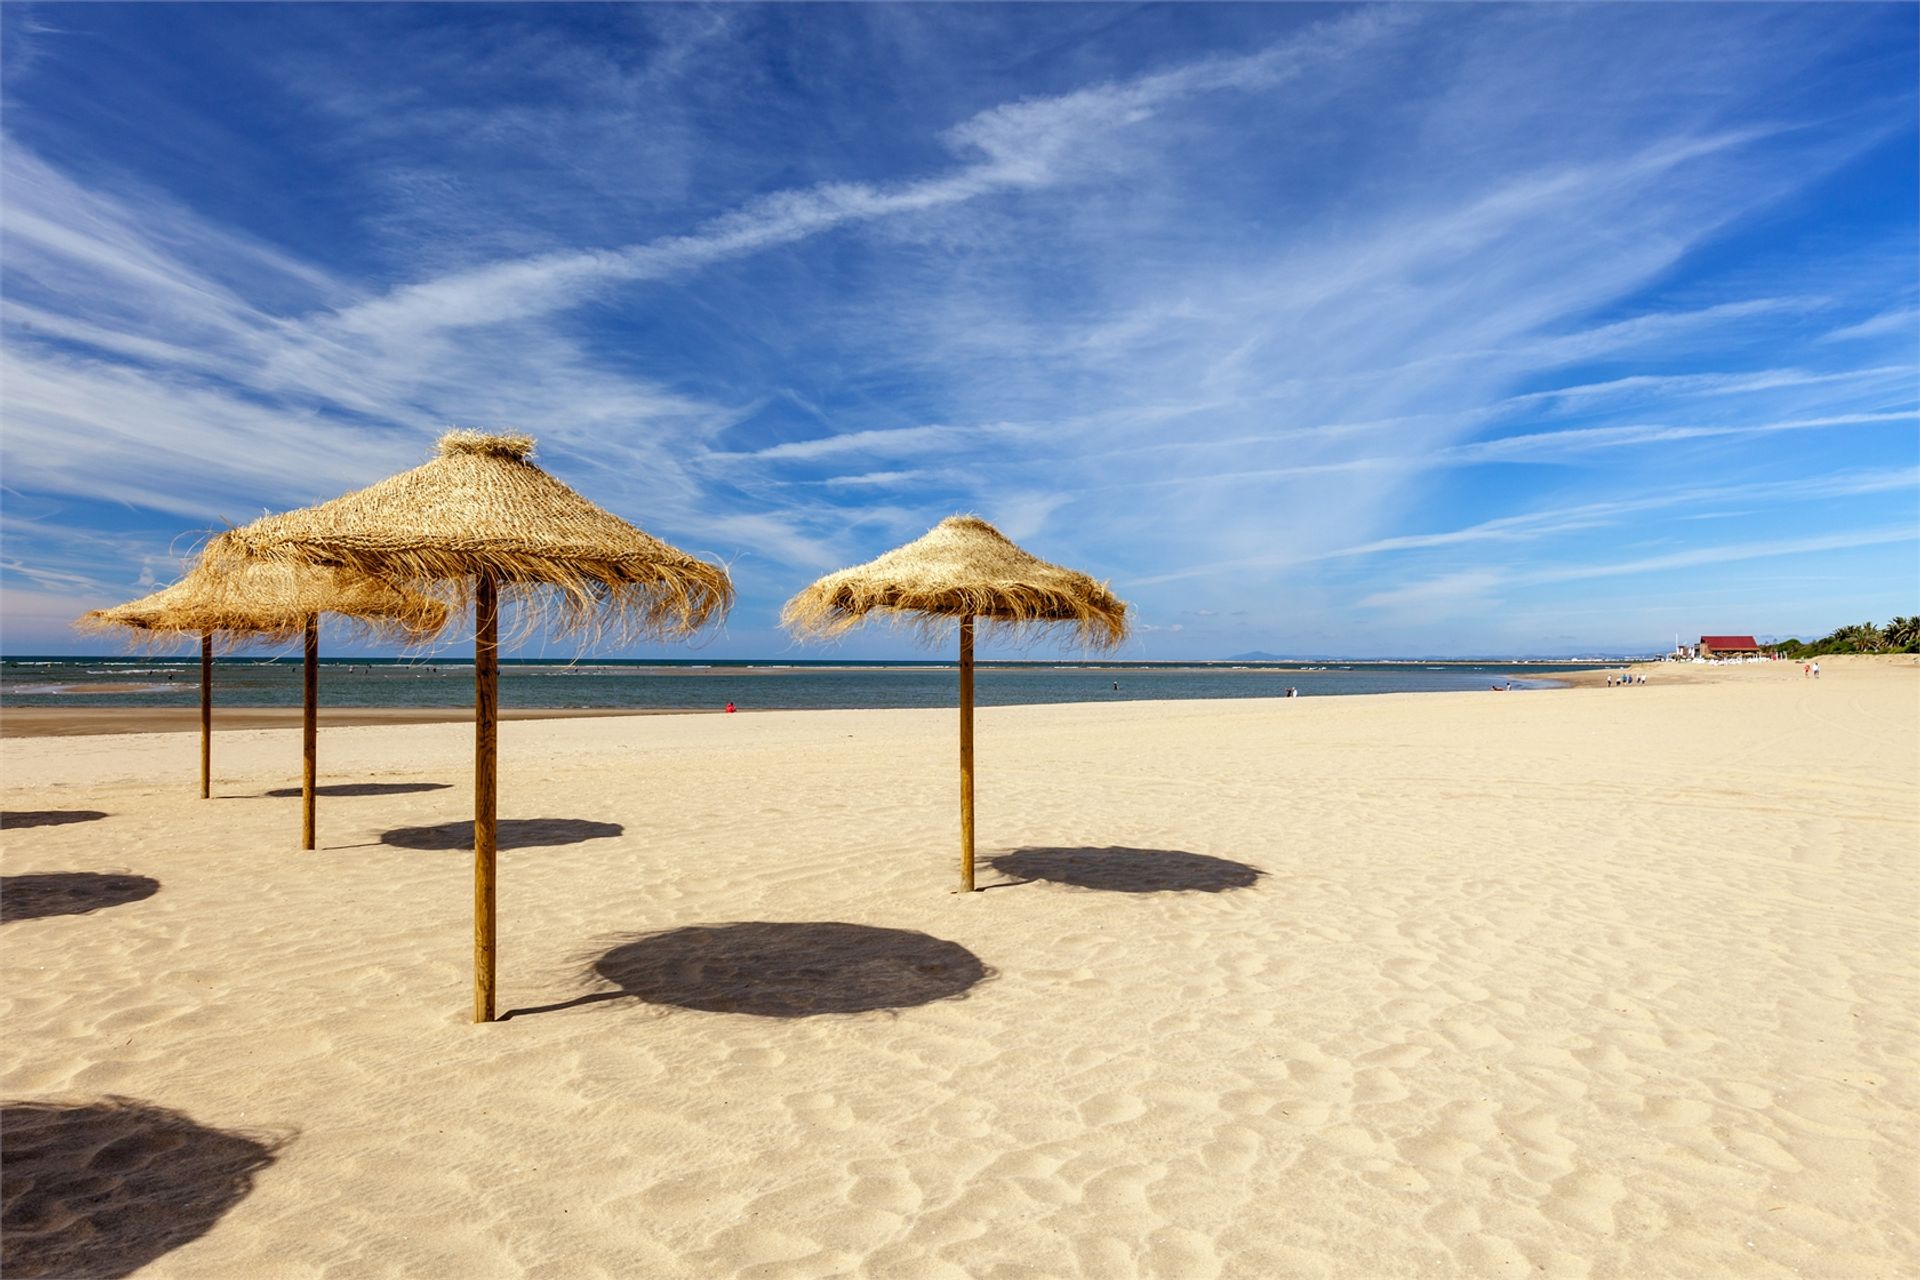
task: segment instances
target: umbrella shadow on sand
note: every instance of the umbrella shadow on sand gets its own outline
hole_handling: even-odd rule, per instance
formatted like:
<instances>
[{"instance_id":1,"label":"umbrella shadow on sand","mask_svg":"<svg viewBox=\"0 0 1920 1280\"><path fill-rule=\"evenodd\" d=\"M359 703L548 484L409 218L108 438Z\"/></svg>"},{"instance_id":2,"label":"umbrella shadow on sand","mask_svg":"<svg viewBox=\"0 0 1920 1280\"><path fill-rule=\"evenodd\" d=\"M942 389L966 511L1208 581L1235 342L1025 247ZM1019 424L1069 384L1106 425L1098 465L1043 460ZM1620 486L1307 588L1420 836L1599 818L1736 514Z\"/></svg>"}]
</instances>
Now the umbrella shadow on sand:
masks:
<instances>
[{"instance_id":1,"label":"umbrella shadow on sand","mask_svg":"<svg viewBox=\"0 0 1920 1280\"><path fill-rule=\"evenodd\" d=\"M496 848L503 850L517 848L555 846L621 836L624 832L623 824L566 818L540 818L536 819L500 819L496 825ZM433 825L392 829L380 835L379 843L402 848L434 851L471 850L473 846L473 823L470 819Z\"/></svg>"},{"instance_id":2,"label":"umbrella shadow on sand","mask_svg":"<svg viewBox=\"0 0 1920 1280\"><path fill-rule=\"evenodd\" d=\"M64 1280L104 1280L131 1275L167 1253L206 1234L221 1217L250 1193L255 1175L273 1163L288 1138L253 1135L203 1126L183 1113L135 1099L110 1097L82 1104L33 1101L0 1103L0 1122L7 1153L4 1218L0 1220L0 1269L8 1278L60 1277Z\"/></svg>"},{"instance_id":3,"label":"umbrella shadow on sand","mask_svg":"<svg viewBox=\"0 0 1920 1280\"><path fill-rule=\"evenodd\" d=\"M975 986L993 976L993 971L964 946L920 932L837 922L740 922L679 928L629 936L591 962L591 975L614 988L553 1005L512 1011L511 1017L621 999L694 1010L784 1019L902 1009L965 996Z\"/></svg>"},{"instance_id":4,"label":"umbrella shadow on sand","mask_svg":"<svg viewBox=\"0 0 1920 1280\"><path fill-rule=\"evenodd\" d=\"M109 816L106 812L91 810L0 810L0 829L30 828L35 827L65 825L101 820Z\"/></svg>"},{"instance_id":5,"label":"umbrella shadow on sand","mask_svg":"<svg viewBox=\"0 0 1920 1280\"><path fill-rule=\"evenodd\" d=\"M1248 864L1184 851L1117 847L1023 848L988 859L990 866L1020 884L1043 881L1096 890L1125 893L1190 892L1217 893L1253 887L1265 872Z\"/></svg>"},{"instance_id":6,"label":"umbrella shadow on sand","mask_svg":"<svg viewBox=\"0 0 1920 1280\"><path fill-rule=\"evenodd\" d=\"M349 783L322 785L315 788L316 796L349 797L365 797L404 794L450 789L452 784L432 782L402 782L398 783ZM267 798L297 798L303 795L302 788L296 786L273 789L264 793Z\"/></svg>"},{"instance_id":7,"label":"umbrella shadow on sand","mask_svg":"<svg viewBox=\"0 0 1920 1280\"><path fill-rule=\"evenodd\" d=\"M118 873L69 872L25 874L0 877L0 923L65 915L81 915L150 898L159 890L160 882L148 876Z\"/></svg>"}]
</instances>

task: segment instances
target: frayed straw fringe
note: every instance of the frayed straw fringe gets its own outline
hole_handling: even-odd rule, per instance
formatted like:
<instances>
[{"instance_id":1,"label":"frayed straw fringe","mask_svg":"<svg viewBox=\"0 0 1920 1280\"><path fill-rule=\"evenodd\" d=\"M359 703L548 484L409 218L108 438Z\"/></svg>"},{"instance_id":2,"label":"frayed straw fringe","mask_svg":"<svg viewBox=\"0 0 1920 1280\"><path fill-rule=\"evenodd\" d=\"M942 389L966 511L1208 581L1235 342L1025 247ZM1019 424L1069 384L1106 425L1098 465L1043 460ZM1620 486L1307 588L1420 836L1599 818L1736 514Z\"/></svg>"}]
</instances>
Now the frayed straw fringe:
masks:
<instances>
[{"instance_id":1,"label":"frayed straw fringe","mask_svg":"<svg viewBox=\"0 0 1920 1280\"><path fill-rule=\"evenodd\" d=\"M541 632L591 645L686 638L724 617L734 598L731 582L724 570L689 557L690 567L564 558L477 548L454 550L361 551L336 545L327 554L327 562L352 573L380 576L437 602L447 610L450 632L465 635L465 623L472 615L479 571L491 573L497 585L503 624L513 615L518 624L500 639L510 645ZM274 560L300 552L274 546L256 554Z\"/></svg>"},{"instance_id":2,"label":"frayed straw fringe","mask_svg":"<svg viewBox=\"0 0 1920 1280\"><path fill-rule=\"evenodd\" d=\"M950 517L921 538L862 565L825 576L787 602L780 623L798 637L837 638L879 612L931 644L943 638L960 618L977 617L983 633L1026 640L1057 629L1068 629L1088 648L1107 651L1120 645L1128 635L1127 607L1103 584L1085 575L1041 560L1018 547L987 522L972 516Z\"/></svg>"},{"instance_id":3,"label":"frayed straw fringe","mask_svg":"<svg viewBox=\"0 0 1920 1280\"><path fill-rule=\"evenodd\" d=\"M148 596L116 607L89 612L74 624L88 633L127 628L135 647L162 648L207 634L215 635L225 649L253 641L286 642L303 634L308 616L326 614L342 619L356 636L422 643L446 627L449 612L443 603L420 594L403 591L388 582L338 569L244 560L223 535L208 544L194 568L178 582Z\"/></svg>"},{"instance_id":4,"label":"frayed straw fringe","mask_svg":"<svg viewBox=\"0 0 1920 1280\"><path fill-rule=\"evenodd\" d=\"M238 553L257 560L330 566L394 583L441 601L461 617L469 616L479 575L490 575L500 587L503 606L517 605L523 637L544 629L591 643L682 639L724 618L734 598L727 570L683 553L602 509L530 462L532 438L456 431L441 437L438 457L421 466L321 505L263 519L227 535Z\"/></svg>"}]
</instances>

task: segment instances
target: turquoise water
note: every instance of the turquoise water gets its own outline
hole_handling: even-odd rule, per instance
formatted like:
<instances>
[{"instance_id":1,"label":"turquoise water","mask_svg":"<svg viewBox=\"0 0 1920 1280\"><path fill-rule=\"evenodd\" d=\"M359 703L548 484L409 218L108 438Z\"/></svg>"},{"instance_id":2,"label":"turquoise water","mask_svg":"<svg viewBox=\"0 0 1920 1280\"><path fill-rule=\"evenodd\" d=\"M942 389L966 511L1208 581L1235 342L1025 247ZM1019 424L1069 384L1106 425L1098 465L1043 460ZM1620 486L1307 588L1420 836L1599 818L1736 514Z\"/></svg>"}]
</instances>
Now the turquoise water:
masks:
<instances>
[{"instance_id":1,"label":"turquoise water","mask_svg":"<svg viewBox=\"0 0 1920 1280\"><path fill-rule=\"evenodd\" d=\"M501 701L509 709L600 708L660 710L714 710L733 702L743 710L952 706L958 700L952 663L609 661L569 663L509 660L502 665ZM1596 663L1247 663L1183 664L1176 663L983 663L977 668L976 695L982 706L1126 700L1279 697L1291 686L1303 697L1423 691L1481 691L1511 681L1520 689L1553 686L1553 674L1594 668ZM142 658L89 659L21 657L0 661L0 701L11 706L185 706L198 704L198 659ZM472 699L471 663L396 660L322 661L320 678L322 704L333 707L470 707ZM216 659L215 702L229 706L298 706L302 697L299 659Z\"/></svg>"}]
</instances>

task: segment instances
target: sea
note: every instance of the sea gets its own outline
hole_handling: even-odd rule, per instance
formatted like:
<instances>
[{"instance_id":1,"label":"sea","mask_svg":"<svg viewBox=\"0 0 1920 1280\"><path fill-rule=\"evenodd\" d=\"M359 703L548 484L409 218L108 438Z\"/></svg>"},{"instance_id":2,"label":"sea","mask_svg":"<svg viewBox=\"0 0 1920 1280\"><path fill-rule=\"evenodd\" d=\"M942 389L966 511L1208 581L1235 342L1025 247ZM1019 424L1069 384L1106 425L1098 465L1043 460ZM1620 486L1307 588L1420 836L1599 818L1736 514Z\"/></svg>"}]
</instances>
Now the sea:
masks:
<instances>
[{"instance_id":1,"label":"sea","mask_svg":"<svg viewBox=\"0 0 1920 1280\"><path fill-rule=\"evenodd\" d=\"M751 710L945 707L957 703L956 667L953 662L686 660L561 661L506 658L501 665L500 702L507 708L672 711ZM1509 685L1517 691L1556 687L1556 675L1608 665L1596 662L1257 662L993 661L976 666L976 701L986 706L1165 699L1215 699L1337 696L1416 692L1467 692ZM0 660L0 704L17 707L157 707L198 705L199 658L79 658L24 656ZM321 705L332 707L468 707L473 698L471 661L345 658L320 662ZM300 706L303 693L299 657L216 657L213 685L216 705L258 707Z\"/></svg>"}]
</instances>

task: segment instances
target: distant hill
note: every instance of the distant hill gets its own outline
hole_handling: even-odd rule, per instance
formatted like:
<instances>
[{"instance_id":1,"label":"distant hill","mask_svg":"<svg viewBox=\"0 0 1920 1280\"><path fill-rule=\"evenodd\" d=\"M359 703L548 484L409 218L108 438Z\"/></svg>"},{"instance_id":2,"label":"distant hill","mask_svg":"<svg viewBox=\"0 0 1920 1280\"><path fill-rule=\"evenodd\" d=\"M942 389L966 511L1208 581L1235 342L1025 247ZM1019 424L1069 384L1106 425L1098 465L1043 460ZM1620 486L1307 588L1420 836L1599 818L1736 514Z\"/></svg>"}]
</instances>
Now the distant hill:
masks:
<instances>
[{"instance_id":1,"label":"distant hill","mask_svg":"<svg viewBox=\"0 0 1920 1280\"><path fill-rule=\"evenodd\" d=\"M1230 655L1225 661L1287 661L1283 656L1262 651L1254 651Z\"/></svg>"}]
</instances>

